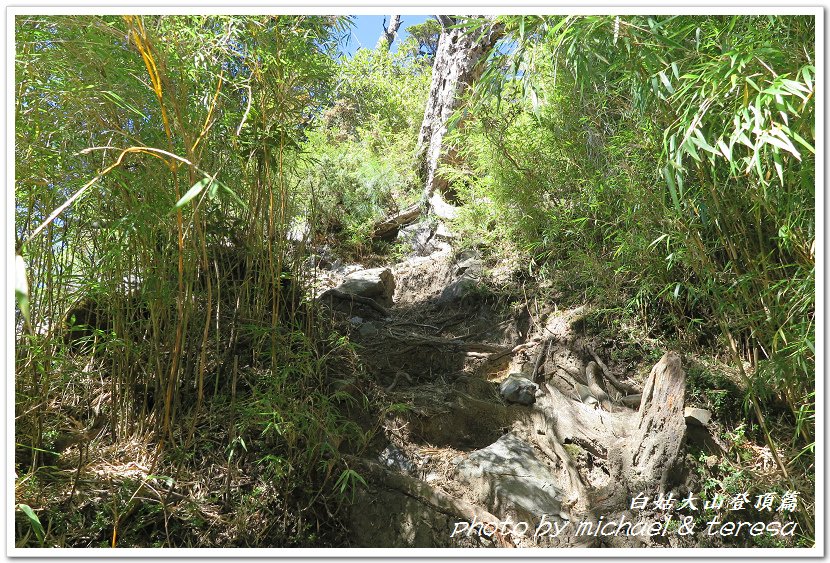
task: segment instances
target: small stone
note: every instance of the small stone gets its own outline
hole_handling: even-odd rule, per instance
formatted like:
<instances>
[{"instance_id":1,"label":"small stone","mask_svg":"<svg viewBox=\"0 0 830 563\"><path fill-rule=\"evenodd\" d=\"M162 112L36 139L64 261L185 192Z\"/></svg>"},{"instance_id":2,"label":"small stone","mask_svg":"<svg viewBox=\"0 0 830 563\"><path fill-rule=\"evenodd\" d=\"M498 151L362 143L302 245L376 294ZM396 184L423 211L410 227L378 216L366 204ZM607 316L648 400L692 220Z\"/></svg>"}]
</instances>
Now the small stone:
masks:
<instances>
[{"instance_id":1,"label":"small stone","mask_svg":"<svg viewBox=\"0 0 830 563\"><path fill-rule=\"evenodd\" d=\"M437 301L440 304L446 304L464 300L474 294L479 285L479 281L471 275L466 273L443 289Z\"/></svg>"},{"instance_id":2,"label":"small stone","mask_svg":"<svg viewBox=\"0 0 830 563\"><path fill-rule=\"evenodd\" d=\"M380 304L387 307L392 305L395 286L395 282L394 277L389 268L375 268L354 272L349 274L337 289L342 292L363 297L372 298Z\"/></svg>"},{"instance_id":3,"label":"small stone","mask_svg":"<svg viewBox=\"0 0 830 563\"><path fill-rule=\"evenodd\" d=\"M517 373L509 375L507 379L502 382L500 386L500 394L507 402L516 403L528 406L535 403L538 385Z\"/></svg>"}]
</instances>

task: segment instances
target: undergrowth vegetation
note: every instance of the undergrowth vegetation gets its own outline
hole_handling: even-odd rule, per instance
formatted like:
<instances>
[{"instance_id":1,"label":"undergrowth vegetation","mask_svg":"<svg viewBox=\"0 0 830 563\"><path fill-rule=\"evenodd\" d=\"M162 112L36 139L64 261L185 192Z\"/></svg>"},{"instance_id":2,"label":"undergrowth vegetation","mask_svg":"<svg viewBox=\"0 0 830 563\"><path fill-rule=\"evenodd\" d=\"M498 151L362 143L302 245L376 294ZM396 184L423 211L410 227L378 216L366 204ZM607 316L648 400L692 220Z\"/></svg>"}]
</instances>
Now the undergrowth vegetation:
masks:
<instances>
[{"instance_id":1,"label":"undergrowth vegetation","mask_svg":"<svg viewBox=\"0 0 830 563\"><path fill-rule=\"evenodd\" d=\"M36 542L58 546L318 545L320 521L335 522L339 502L355 484L341 454L359 451L368 438L352 419L369 406L358 384L346 392L336 382L361 375L348 342L334 336L303 297L303 240L288 240L295 216L310 213L293 184L315 109L330 106L338 71L333 55L346 18L293 16L249 18L189 17L18 17L17 22L16 102L17 248L27 267L29 290L20 303L16 383L16 435L19 506L36 508L46 534ZM97 492L60 476L84 456L110 482L109 491ZM127 458L158 478L136 481ZM107 455L84 451L94 439L100 448L121 444ZM207 527L177 527L196 512ZM220 472L227 477L205 489L201 482ZM32 545L34 535L20 533L18 545ZM205 531L215 525L225 529L215 540ZM27 530L23 511L19 530Z\"/></svg>"}]
</instances>

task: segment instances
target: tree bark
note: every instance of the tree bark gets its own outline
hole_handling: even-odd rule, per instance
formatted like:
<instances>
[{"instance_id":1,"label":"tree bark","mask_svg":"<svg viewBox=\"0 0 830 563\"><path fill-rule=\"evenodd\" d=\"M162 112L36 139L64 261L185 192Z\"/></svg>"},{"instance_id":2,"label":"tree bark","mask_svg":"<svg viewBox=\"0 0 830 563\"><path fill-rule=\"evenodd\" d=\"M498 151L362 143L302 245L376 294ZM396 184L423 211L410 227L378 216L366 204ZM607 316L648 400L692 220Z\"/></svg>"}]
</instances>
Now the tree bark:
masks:
<instances>
[{"instance_id":1,"label":"tree bark","mask_svg":"<svg viewBox=\"0 0 830 563\"><path fill-rule=\"evenodd\" d=\"M492 48L503 32L500 27L494 27L487 24L477 30L472 30L461 28L448 28L458 19L440 15L439 19L443 28L439 41L434 64L430 92L418 140L417 163L419 173L425 184L422 201L426 205L437 191L445 189L447 183L436 174L445 152L443 148L443 140L447 132L447 124L451 115L458 107L463 94L480 76L482 71L482 59Z\"/></svg>"}]
</instances>

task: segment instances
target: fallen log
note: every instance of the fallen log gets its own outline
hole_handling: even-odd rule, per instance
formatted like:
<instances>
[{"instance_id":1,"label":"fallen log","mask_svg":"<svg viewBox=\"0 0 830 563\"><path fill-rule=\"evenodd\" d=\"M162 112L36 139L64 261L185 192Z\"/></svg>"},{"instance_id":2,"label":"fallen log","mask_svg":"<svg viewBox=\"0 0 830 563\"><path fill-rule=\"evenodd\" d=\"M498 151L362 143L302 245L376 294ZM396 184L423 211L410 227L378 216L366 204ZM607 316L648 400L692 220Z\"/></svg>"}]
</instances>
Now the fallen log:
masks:
<instances>
[{"instance_id":1,"label":"fallen log","mask_svg":"<svg viewBox=\"0 0 830 563\"><path fill-rule=\"evenodd\" d=\"M386 218L375 226L372 236L372 240L381 240L390 241L396 238L401 227L414 223L420 216L422 212L420 203L415 203L391 217Z\"/></svg>"}]
</instances>

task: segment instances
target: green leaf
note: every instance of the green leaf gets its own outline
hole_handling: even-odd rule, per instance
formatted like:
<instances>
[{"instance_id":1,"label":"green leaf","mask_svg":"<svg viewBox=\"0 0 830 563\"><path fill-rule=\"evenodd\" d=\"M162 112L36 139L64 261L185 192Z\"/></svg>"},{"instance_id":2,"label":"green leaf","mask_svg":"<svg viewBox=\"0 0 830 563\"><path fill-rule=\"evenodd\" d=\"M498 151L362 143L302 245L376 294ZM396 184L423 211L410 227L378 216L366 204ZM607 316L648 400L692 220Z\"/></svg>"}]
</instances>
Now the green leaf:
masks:
<instances>
[{"instance_id":1,"label":"green leaf","mask_svg":"<svg viewBox=\"0 0 830 563\"><path fill-rule=\"evenodd\" d=\"M663 170L663 174L669 188L670 193L674 206L677 211L680 211L680 206L674 175L667 165Z\"/></svg>"},{"instance_id":2,"label":"green leaf","mask_svg":"<svg viewBox=\"0 0 830 563\"><path fill-rule=\"evenodd\" d=\"M194 184L188 191L185 195L181 197L175 205L175 208L180 208L197 196L210 182L211 184L212 179L208 177L205 177Z\"/></svg>"},{"instance_id":3,"label":"green leaf","mask_svg":"<svg viewBox=\"0 0 830 563\"><path fill-rule=\"evenodd\" d=\"M135 106L127 102L120 96L114 92L110 91L103 91L102 94L103 96L111 101L117 106L121 108L132 112L138 115L142 119L147 119L147 116L143 113Z\"/></svg>"},{"instance_id":4,"label":"green leaf","mask_svg":"<svg viewBox=\"0 0 830 563\"><path fill-rule=\"evenodd\" d=\"M41 546L44 544L45 536L44 529L38 517L29 505L20 503L16 507L20 509L29 520L32 526L34 532Z\"/></svg>"},{"instance_id":5,"label":"green leaf","mask_svg":"<svg viewBox=\"0 0 830 563\"><path fill-rule=\"evenodd\" d=\"M767 133L762 134L761 141L775 146L792 154L799 160L801 160L799 151L794 146L788 138L780 130L771 134Z\"/></svg>"},{"instance_id":6,"label":"green leaf","mask_svg":"<svg viewBox=\"0 0 830 563\"><path fill-rule=\"evenodd\" d=\"M148 475L146 480L155 480L160 482L169 487L173 485L175 481L172 477L168 476L160 475Z\"/></svg>"},{"instance_id":7,"label":"green leaf","mask_svg":"<svg viewBox=\"0 0 830 563\"><path fill-rule=\"evenodd\" d=\"M29 296L27 276L26 265L22 256L16 255L15 295L18 306L26 322L31 326Z\"/></svg>"},{"instance_id":8,"label":"green leaf","mask_svg":"<svg viewBox=\"0 0 830 563\"><path fill-rule=\"evenodd\" d=\"M815 155L815 148L808 142L797 133L794 131L789 132L795 140L810 152Z\"/></svg>"},{"instance_id":9,"label":"green leaf","mask_svg":"<svg viewBox=\"0 0 830 563\"><path fill-rule=\"evenodd\" d=\"M658 74L663 84L669 92L670 94L674 94L675 91L664 71L660 71Z\"/></svg>"},{"instance_id":10,"label":"green leaf","mask_svg":"<svg viewBox=\"0 0 830 563\"><path fill-rule=\"evenodd\" d=\"M247 205L233 190L223 183L222 183L214 179L214 183L218 184L221 189L229 194L233 200L237 202L243 209L247 210Z\"/></svg>"},{"instance_id":11,"label":"green leaf","mask_svg":"<svg viewBox=\"0 0 830 563\"><path fill-rule=\"evenodd\" d=\"M781 156L779 152L773 151L772 157L773 156L774 165L777 174L782 185L784 185L783 170L783 166Z\"/></svg>"},{"instance_id":12,"label":"green leaf","mask_svg":"<svg viewBox=\"0 0 830 563\"><path fill-rule=\"evenodd\" d=\"M691 138L695 145L700 148L714 154L717 154L717 150L709 144L700 130L696 129L693 134Z\"/></svg>"},{"instance_id":13,"label":"green leaf","mask_svg":"<svg viewBox=\"0 0 830 563\"><path fill-rule=\"evenodd\" d=\"M345 469L341 474L335 484L335 488L339 487L341 495L345 493L347 489L355 487L357 483L367 486L365 479L358 473L351 469Z\"/></svg>"},{"instance_id":14,"label":"green leaf","mask_svg":"<svg viewBox=\"0 0 830 563\"><path fill-rule=\"evenodd\" d=\"M693 137L689 137L683 145L683 149L696 161L700 163L701 159L699 155L695 146L694 139Z\"/></svg>"},{"instance_id":15,"label":"green leaf","mask_svg":"<svg viewBox=\"0 0 830 563\"><path fill-rule=\"evenodd\" d=\"M670 236L667 234L662 234L662 235L653 241L649 244L649 248L653 248L654 247L662 241L668 238Z\"/></svg>"},{"instance_id":16,"label":"green leaf","mask_svg":"<svg viewBox=\"0 0 830 563\"><path fill-rule=\"evenodd\" d=\"M722 155L731 163L732 161L732 156L730 147L722 140L724 139L718 139L717 144L720 149Z\"/></svg>"},{"instance_id":17,"label":"green leaf","mask_svg":"<svg viewBox=\"0 0 830 563\"><path fill-rule=\"evenodd\" d=\"M813 78L810 69L813 68L809 66L805 66L802 70L802 74L805 82L810 90L814 89L813 88Z\"/></svg>"}]
</instances>

